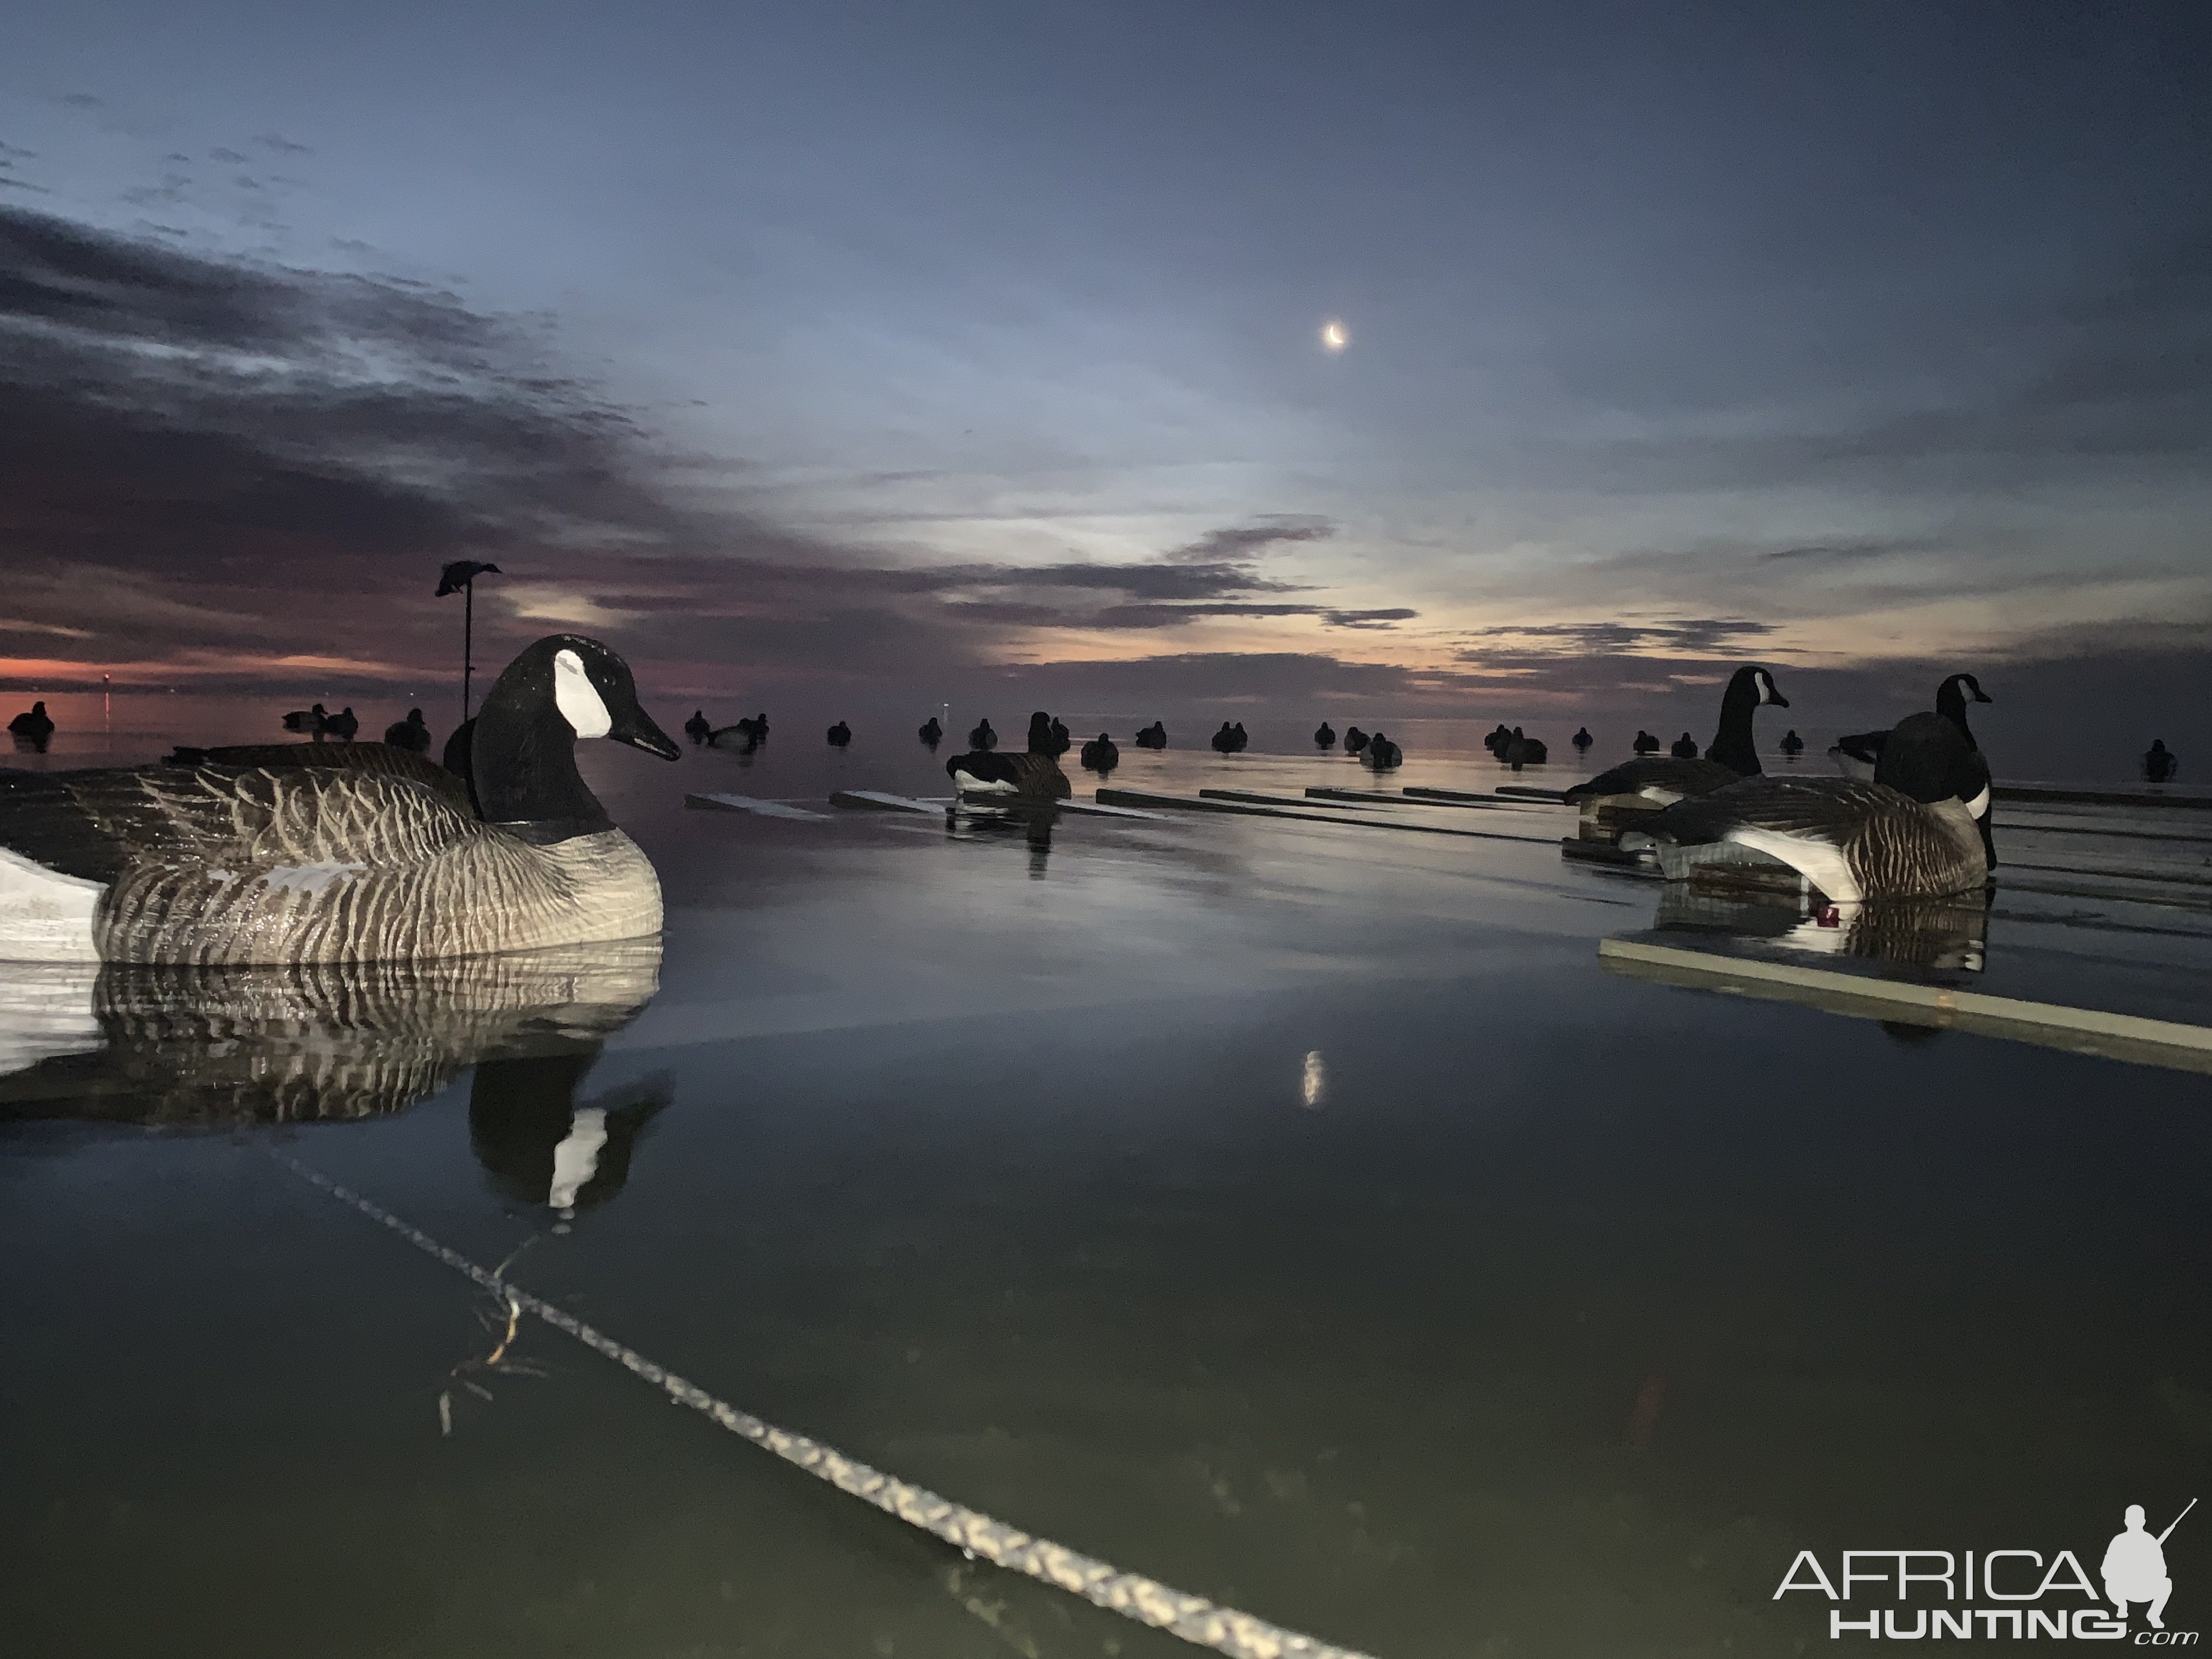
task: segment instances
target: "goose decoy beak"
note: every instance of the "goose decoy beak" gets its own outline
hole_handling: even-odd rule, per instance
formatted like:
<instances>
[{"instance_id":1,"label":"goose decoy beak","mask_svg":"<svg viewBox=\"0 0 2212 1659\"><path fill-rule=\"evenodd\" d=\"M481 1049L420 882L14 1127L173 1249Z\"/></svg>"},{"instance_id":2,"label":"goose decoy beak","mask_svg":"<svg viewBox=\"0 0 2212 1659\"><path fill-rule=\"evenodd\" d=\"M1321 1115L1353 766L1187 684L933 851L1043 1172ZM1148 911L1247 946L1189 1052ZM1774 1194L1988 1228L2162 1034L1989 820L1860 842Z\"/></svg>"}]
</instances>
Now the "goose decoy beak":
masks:
<instances>
[{"instance_id":1,"label":"goose decoy beak","mask_svg":"<svg viewBox=\"0 0 2212 1659\"><path fill-rule=\"evenodd\" d=\"M672 762L681 758L681 750L634 701L623 713L612 718L606 738Z\"/></svg>"}]
</instances>

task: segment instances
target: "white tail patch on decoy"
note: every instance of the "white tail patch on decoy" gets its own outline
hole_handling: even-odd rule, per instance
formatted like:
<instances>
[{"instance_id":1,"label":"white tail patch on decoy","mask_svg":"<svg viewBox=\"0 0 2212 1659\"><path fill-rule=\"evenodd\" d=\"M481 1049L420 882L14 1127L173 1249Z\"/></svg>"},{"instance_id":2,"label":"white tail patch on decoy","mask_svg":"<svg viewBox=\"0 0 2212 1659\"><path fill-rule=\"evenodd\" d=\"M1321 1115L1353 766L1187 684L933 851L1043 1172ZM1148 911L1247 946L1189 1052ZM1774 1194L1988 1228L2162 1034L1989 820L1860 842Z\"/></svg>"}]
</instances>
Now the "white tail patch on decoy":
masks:
<instances>
[{"instance_id":1,"label":"white tail patch on decoy","mask_svg":"<svg viewBox=\"0 0 2212 1659\"><path fill-rule=\"evenodd\" d=\"M573 650L562 649L555 655L555 698L558 710L580 738L604 738L611 728L611 719L605 703L578 655Z\"/></svg>"}]
</instances>

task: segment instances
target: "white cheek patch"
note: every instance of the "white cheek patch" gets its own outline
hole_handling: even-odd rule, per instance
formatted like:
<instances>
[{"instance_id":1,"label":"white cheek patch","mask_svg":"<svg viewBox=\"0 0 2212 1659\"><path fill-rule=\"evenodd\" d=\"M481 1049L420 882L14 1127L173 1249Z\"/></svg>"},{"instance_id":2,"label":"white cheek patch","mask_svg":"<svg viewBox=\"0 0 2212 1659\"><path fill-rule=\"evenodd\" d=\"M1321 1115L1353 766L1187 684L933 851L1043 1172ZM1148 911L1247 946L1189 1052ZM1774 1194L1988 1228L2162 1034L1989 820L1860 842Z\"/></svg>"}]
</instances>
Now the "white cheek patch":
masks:
<instances>
[{"instance_id":1,"label":"white cheek patch","mask_svg":"<svg viewBox=\"0 0 2212 1659\"><path fill-rule=\"evenodd\" d=\"M574 651L564 649L556 653L554 663L556 707L580 738L603 738L610 732L612 721L605 703Z\"/></svg>"},{"instance_id":2,"label":"white cheek patch","mask_svg":"<svg viewBox=\"0 0 2212 1659\"><path fill-rule=\"evenodd\" d=\"M1966 803L1966 808L1971 817L1978 820L1989 811L1991 797L1991 786L1985 784L1982 790L1973 798Z\"/></svg>"}]
</instances>

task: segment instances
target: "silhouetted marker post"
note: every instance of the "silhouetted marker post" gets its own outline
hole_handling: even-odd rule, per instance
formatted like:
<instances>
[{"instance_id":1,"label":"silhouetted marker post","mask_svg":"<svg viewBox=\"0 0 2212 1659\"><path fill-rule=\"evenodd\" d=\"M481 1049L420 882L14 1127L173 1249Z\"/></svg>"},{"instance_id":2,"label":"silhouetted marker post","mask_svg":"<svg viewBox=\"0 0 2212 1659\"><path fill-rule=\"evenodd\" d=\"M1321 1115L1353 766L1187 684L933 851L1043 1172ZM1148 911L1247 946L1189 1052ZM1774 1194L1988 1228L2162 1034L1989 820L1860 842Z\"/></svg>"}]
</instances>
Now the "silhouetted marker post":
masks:
<instances>
[{"instance_id":1,"label":"silhouetted marker post","mask_svg":"<svg viewBox=\"0 0 2212 1659\"><path fill-rule=\"evenodd\" d=\"M489 562L465 560L449 562L443 567L435 597L445 597L458 590L465 593L464 700L462 718L465 723L470 717L472 666L473 584L477 576L486 574L501 574L498 566Z\"/></svg>"}]
</instances>

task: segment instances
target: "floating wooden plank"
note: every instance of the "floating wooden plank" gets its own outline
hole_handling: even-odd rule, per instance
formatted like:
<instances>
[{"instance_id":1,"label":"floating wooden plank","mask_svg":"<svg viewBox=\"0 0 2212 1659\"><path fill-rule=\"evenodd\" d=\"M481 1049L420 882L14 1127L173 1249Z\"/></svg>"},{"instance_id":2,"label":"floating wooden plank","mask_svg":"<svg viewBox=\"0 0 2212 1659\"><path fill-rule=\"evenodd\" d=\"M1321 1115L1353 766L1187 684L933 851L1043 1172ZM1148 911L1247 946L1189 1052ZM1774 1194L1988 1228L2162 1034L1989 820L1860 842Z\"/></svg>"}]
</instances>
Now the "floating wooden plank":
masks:
<instances>
[{"instance_id":1,"label":"floating wooden plank","mask_svg":"<svg viewBox=\"0 0 2212 1659\"><path fill-rule=\"evenodd\" d=\"M1400 793L1411 802L1492 810L1531 809L1550 803L1535 800L1501 799L1494 794L1426 787L1406 787Z\"/></svg>"},{"instance_id":2,"label":"floating wooden plank","mask_svg":"<svg viewBox=\"0 0 2212 1659\"><path fill-rule=\"evenodd\" d=\"M2149 790L2130 791L2109 791L2029 785L1996 785L1992 791L1995 799L2028 802L2070 803L2142 807L2166 807L2195 809L2212 809L2212 794L2174 794Z\"/></svg>"},{"instance_id":3,"label":"floating wooden plank","mask_svg":"<svg viewBox=\"0 0 2212 1659\"><path fill-rule=\"evenodd\" d=\"M1050 801L1016 796L981 796L961 803L951 799L912 798L885 792L868 790L839 790L830 796L831 804L851 808L940 816L960 806L980 809L1051 811L1081 816L1158 820L1161 814L1066 799Z\"/></svg>"},{"instance_id":4,"label":"floating wooden plank","mask_svg":"<svg viewBox=\"0 0 2212 1659\"><path fill-rule=\"evenodd\" d=\"M722 793L686 793L685 805L690 807L747 812L758 816L788 819L823 820L829 816L807 809L781 802Z\"/></svg>"},{"instance_id":5,"label":"floating wooden plank","mask_svg":"<svg viewBox=\"0 0 2212 1659\"><path fill-rule=\"evenodd\" d=\"M1660 874L1656 860L1621 848L1618 845L1601 840L1587 840L1577 837L1563 837L1559 843L1562 854L1571 860L1612 867L1632 870L1655 876Z\"/></svg>"},{"instance_id":6,"label":"floating wooden plank","mask_svg":"<svg viewBox=\"0 0 2212 1659\"><path fill-rule=\"evenodd\" d=\"M1306 798L1328 800L1342 804L1363 805L1412 805L1401 792L1378 790L1358 790L1340 787L1316 786L1305 787L1304 793Z\"/></svg>"},{"instance_id":7,"label":"floating wooden plank","mask_svg":"<svg viewBox=\"0 0 2212 1659\"><path fill-rule=\"evenodd\" d=\"M1188 797L1134 788L1102 788L1097 792L1099 801L1115 805L1164 807L1416 833L1551 846L1549 836L1510 835L1415 823L1386 817L1362 817L1295 807L1287 807L1205 797Z\"/></svg>"},{"instance_id":8,"label":"floating wooden plank","mask_svg":"<svg viewBox=\"0 0 2212 1659\"><path fill-rule=\"evenodd\" d=\"M848 808L941 816L947 809L947 803L929 801L879 791L841 789L832 793L829 799L832 805Z\"/></svg>"},{"instance_id":9,"label":"floating wooden plank","mask_svg":"<svg viewBox=\"0 0 2212 1659\"><path fill-rule=\"evenodd\" d=\"M1198 793L1200 798L1245 802L1249 804L1278 805L1304 809L1310 804L1305 798L1242 790L1201 788ZM1340 798L1352 792L1340 792L1340 795L1323 794L1321 798L1337 805L1372 805L1377 803L1371 798L1346 800ZM1315 796L1317 791L1307 790L1306 796Z\"/></svg>"},{"instance_id":10,"label":"floating wooden plank","mask_svg":"<svg viewBox=\"0 0 2212 1659\"><path fill-rule=\"evenodd\" d=\"M1963 1030L2093 1054L2212 1073L2212 1028L2100 1010L1999 996L1946 986L1662 944L1645 935L1601 939L1600 961L1607 970L1665 982L1804 1004L1841 1014Z\"/></svg>"},{"instance_id":11,"label":"floating wooden plank","mask_svg":"<svg viewBox=\"0 0 2212 1659\"><path fill-rule=\"evenodd\" d=\"M1565 790L1530 786L1504 785L1496 787L1494 794L1510 799L1535 800L1558 804L1564 804L1565 793Z\"/></svg>"}]
</instances>

